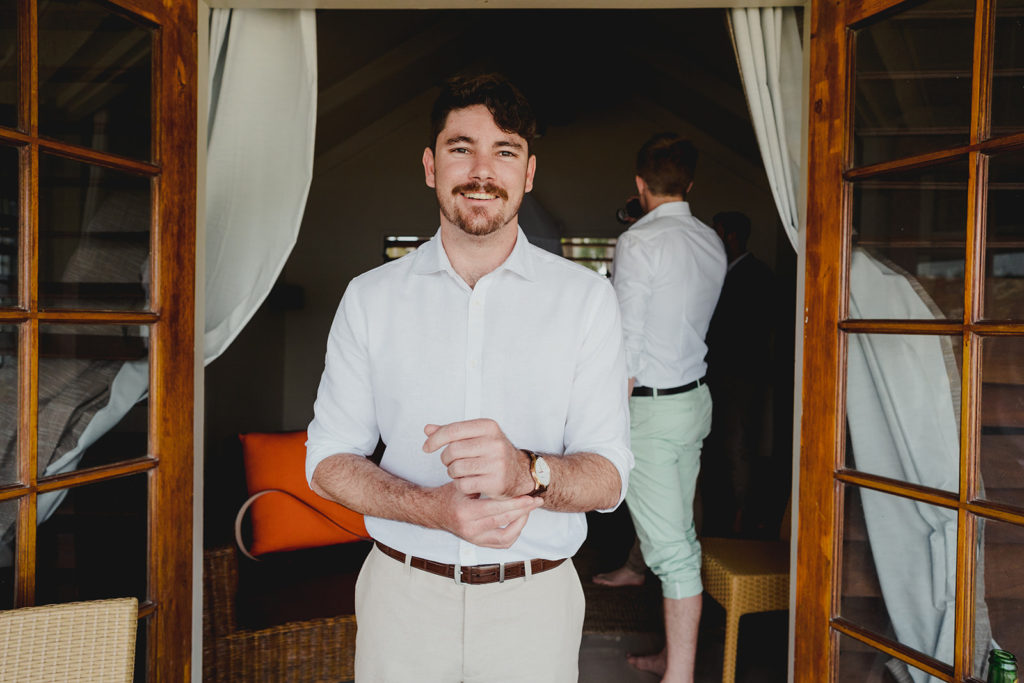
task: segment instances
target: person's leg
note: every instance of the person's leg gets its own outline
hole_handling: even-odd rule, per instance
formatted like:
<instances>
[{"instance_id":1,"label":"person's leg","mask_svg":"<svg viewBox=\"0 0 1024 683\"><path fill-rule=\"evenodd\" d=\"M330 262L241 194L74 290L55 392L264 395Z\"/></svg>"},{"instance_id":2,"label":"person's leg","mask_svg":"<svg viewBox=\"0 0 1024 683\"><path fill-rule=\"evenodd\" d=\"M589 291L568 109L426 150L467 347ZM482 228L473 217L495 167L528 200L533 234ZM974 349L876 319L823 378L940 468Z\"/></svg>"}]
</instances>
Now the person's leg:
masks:
<instances>
[{"instance_id":1,"label":"person's leg","mask_svg":"<svg viewBox=\"0 0 1024 683\"><path fill-rule=\"evenodd\" d=\"M625 564L621 567L610 572L596 574L592 579L595 584L612 587L631 586L640 586L644 584L647 567L643 559L639 539L634 537L634 542L631 548Z\"/></svg>"},{"instance_id":2,"label":"person's leg","mask_svg":"<svg viewBox=\"0 0 1024 683\"><path fill-rule=\"evenodd\" d=\"M357 683L393 683L397 681L462 681L463 639L463 609L462 588L451 581L407 566L383 554L376 547L371 550L357 579L356 592L356 614L358 623L355 659L355 679Z\"/></svg>"},{"instance_id":3,"label":"person's leg","mask_svg":"<svg viewBox=\"0 0 1024 683\"><path fill-rule=\"evenodd\" d=\"M577 681L580 643L585 609L583 590L571 559L557 568L526 578L491 584L467 587L464 635L465 662L463 682L468 683L565 683ZM433 680L424 676L409 680Z\"/></svg>"},{"instance_id":4,"label":"person's leg","mask_svg":"<svg viewBox=\"0 0 1024 683\"><path fill-rule=\"evenodd\" d=\"M706 386L670 400L647 401L635 411L631 401L631 413L637 417L633 422L632 441L637 463L632 474L627 500L637 528L645 560L661 581L665 606L667 647L660 656L630 659L637 667L660 672L662 661L667 681L692 681L702 588L700 577L700 548L693 522L693 501L700 461L701 444L711 427L711 398Z\"/></svg>"}]
</instances>

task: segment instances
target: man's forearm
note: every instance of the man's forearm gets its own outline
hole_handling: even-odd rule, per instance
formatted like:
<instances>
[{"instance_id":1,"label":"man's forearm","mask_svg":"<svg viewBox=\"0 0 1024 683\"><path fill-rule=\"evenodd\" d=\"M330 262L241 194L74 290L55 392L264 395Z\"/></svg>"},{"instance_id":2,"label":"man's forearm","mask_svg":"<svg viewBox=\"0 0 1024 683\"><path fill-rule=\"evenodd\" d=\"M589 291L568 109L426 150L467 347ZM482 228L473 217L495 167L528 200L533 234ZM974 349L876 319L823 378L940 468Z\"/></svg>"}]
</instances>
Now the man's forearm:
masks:
<instances>
[{"instance_id":1,"label":"man's forearm","mask_svg":"<svg viewBox=\"0 0 1024 683\"><path fill-rule=\"evenodd\" d=\"M551 469L551 485L542 496L545 509L564 512L587 512L593 510L614 508L620 500L622 483L618 470L609 459L595 453L584 452L557 456L549 456L545 458Z\"/></svg>"},{"instance_id":2,"label":"man's forearm","mask_svg":"<svg viewBox=\"0 0 1024 683\"><path fill-rule=\"evenodd\" d=\"M525 495L503 500L486 499L461 493L452 482L439 487L422 487L387 472L363 457L351 454L336 454L319 463L313 475L311 487L317 494L340 503L363 514L446 531L477 545L495 548L508 548L517 540L531 512L542 504L542 500Z\"/></svg>"},{"instance_id":3,"label":"man's forearm","mask_svg":"<svg viewBox=\"0 0 1024 683\"><path fill-rule=\"evenodd\" d=\"M321 462L315 470L311 484L312 490L322 497L335 501L365 515L396 520L433 528L437 528L438 520L432 519L430 512L433 506L428 504L429 490L387 472L365 457L344 453L332 456Z\"/></svg>"}]
</instances>

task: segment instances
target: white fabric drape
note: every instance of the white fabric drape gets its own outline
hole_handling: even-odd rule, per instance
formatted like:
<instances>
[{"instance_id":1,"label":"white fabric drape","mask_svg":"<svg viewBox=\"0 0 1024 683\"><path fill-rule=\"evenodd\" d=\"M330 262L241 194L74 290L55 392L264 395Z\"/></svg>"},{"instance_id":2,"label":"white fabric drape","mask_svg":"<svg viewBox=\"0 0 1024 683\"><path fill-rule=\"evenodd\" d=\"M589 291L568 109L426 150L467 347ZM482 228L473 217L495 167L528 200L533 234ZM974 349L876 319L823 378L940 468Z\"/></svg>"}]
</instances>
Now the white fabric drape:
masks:
<instances>
[{"instance_id":1,"label":"white fabric drape","mask_svg":"<svg viewBox=\"0 0 1024 683\"><path fill-rule=\"evenodd\" d=\"M207 364L220 355L234 339L268 295L295 244L312 176L317 89L315 10L240 10L214 9L211 18L211 81L209 139L207 166L207 200L205 360Z\"/></svg>"},{"instance_id":2,"label":"white fabric drape","mask_svg":"<svg viewBox=\"0 0 1024 683\"><path fill-rule=\"evenodd\" d=\"M775 8L733 8L728 15L733 43L752 121L772 193L786 234L795 250L798 244L798 227L797 190L801 164L802 51L795 7Z\"/></svg>"},{"instance_id":3,"label":"white fabric drape","mask_svg":"<svg viewBox=\"0 0 1024 683\"><path fill-rule=\"evenodd\" d=\"M238 10L214 9L211 18L210 45L211 84L207 181L205 364L209 364L226 349L264 301L289 256L297 236L312 176L317 88L315 10ZM85 451L124 418L130 409L148 394L149 360L123 363L109 387L109 401L84 424L74 448L56 454L44 473L47 477L76 469ZM61 502L66 492L39 494L37 521L44 522ZM0 542L0 565L11 563L9 548ZM0 538L11 520L0 519Z\"/></svg>"},{"instance_id":4,"label":"white fabric drape","mask_svg":"<svg viewBox=\"0 0 1024 683\"><path fill-rule=\"evenodd\" d=\"M959 490L959 445L960 377L953 353L952 338L938 335L848 335L847 414L853 459L859 470L946 491ZM942 661L952 663L954 630L957 539L957 511L861 488L860 494L870 544L882 595L898 641ZM859 319L926 319L944 316L911 276L857 248L851 255L850 292L851 317ZM988 646L990 629L982 589L975 610L975 637L983 653ZM901 679L922 683L939 680L895 660L890 664Z\"/></svg>"}]
</instances>

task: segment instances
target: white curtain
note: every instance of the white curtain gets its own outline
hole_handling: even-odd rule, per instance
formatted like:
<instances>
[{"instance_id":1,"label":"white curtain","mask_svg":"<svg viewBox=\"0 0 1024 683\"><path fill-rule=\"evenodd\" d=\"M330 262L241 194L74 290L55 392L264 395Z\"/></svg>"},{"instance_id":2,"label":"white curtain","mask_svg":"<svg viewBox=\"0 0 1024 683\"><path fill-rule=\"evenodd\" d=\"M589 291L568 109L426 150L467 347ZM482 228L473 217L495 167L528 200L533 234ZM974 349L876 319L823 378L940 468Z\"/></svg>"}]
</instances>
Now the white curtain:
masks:
<instances>
[{"instance_id":1,"label":"white curtain","mask_svg":"<svg viewBox=\"0 0 1024 683\"><path fill-rule=\"evenodd\" d=\"M728 15L733 44L756 136L773 196L786 234L795 250L798 244L798 226L797 191L801 166L801 96L803 58L795 7L775 8L733 8Z\"/></svg>"},{"instance_id":2,"label":"white curtain","mask_svg":"<svg viewBox=\"0 0 1024 683\"><path fill-rule=\"evenodd\" d=\"M244 10L214 9L211 16L210 47L211 82L207 174L207 201L205 362L209 363L226 349L263 302L283 268L297 237L312 176L317 93L315 10Z\"/></svg>"},{"instance_id":3,"label":"white curtain","mask_svg":"<svg viewBox=\"0 0 1024 683\"><path fill-rule=\"evenodd\" d=\"M211 16L210 47L211 83L207 183L205 364L209 364L226 349L264 301L289 256L297 236L312 175L317 86L315 10L242 10L214 9ZM108 376L101 376L94 370L67 381L77 383L60 396L88 395L93 402L69 406L60 413L71 415L58 431L76 430L80 433L71 448L55 446L52 452L39 454L45 477L76 469L86 450L123 419L130 409L148 394L148 359L112 367ZM39 494L38 522L44 522L62 501L65 492ZM13 515L0 515L0 540L8 540ZM0 567L13 561L9 544L0 542ZM90 391L75 391L79 381L90 383ZM148 272L142 272L143 283L148 284ZM105 404L95 398L109 395Z\"/></svg>"},{"instance_id":4,"label":"white curtain","mask_svg":"<svg viewBox=\"0 0 1024 683\"><path fill-rule=\"evenodd\" d=\"M938 335L874 335L852 334L848 336L847 415L853 458L859 470L954 493L959 488L960 428L960 374L954 357L951 337ZM954 630L957 539L957 511L861 488L860 497L881 592L898 641L943 662L952 663ZM914 277L858 248L851 255L850 292L851 317L861 319L923 319L944 317ZM975 641L982 658L990 643L990 630L983 588L979 588L979 599L975 607ZM889 666L898 679L923 683L939 680L893 659Z\"/></svg>"}]
</instances>

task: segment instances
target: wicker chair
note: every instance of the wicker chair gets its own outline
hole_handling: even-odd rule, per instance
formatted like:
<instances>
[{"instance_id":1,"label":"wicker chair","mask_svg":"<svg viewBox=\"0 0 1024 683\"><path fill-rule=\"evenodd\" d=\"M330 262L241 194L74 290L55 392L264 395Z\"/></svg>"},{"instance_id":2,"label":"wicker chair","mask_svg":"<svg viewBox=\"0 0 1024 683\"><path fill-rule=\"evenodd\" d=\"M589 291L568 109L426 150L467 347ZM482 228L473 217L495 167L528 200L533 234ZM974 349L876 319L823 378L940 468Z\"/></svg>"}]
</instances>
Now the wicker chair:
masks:
<instances>
[{"instance_id":1,"label":"wicker chair","mask_svg":"<svg viewBox=\"0 0 1024 683\"><path fill-rule=\"evenodd\" d=\"M0 611L0 683L131 683L133 675L138 606L136 598L113 599L60 604Z\"/></svg>"},{"instance_id":2,"label":"wicker chair","mask_svg":"<svg viewBox=\"0 0 1024 683\"><path fill-rule=\"evenodd\" d=\"M208 683L287 682L291 683L336 682L353 680L356 624L354 614L292 622L255 630L239 629L236 604L239 583L238 570L238 552L233 546L205 551L204 556L203 636L203 680Z\"/></svg>"},{"instance_id":3,"label":"wicker chair","mask_svg":"<svg viewBox=\"0 0 1024 683\"><path fill-rule=\"evenodd\" d=\"M726 609L726 627L722 682L733 683L735 679L740 617L745 614L789 609L789 561L790 557L789 530L790 511L788 507L782 523L782 540L772 541L725 538L702 538L702 572L705 591Z\"/></svg>"}]
</instances>

